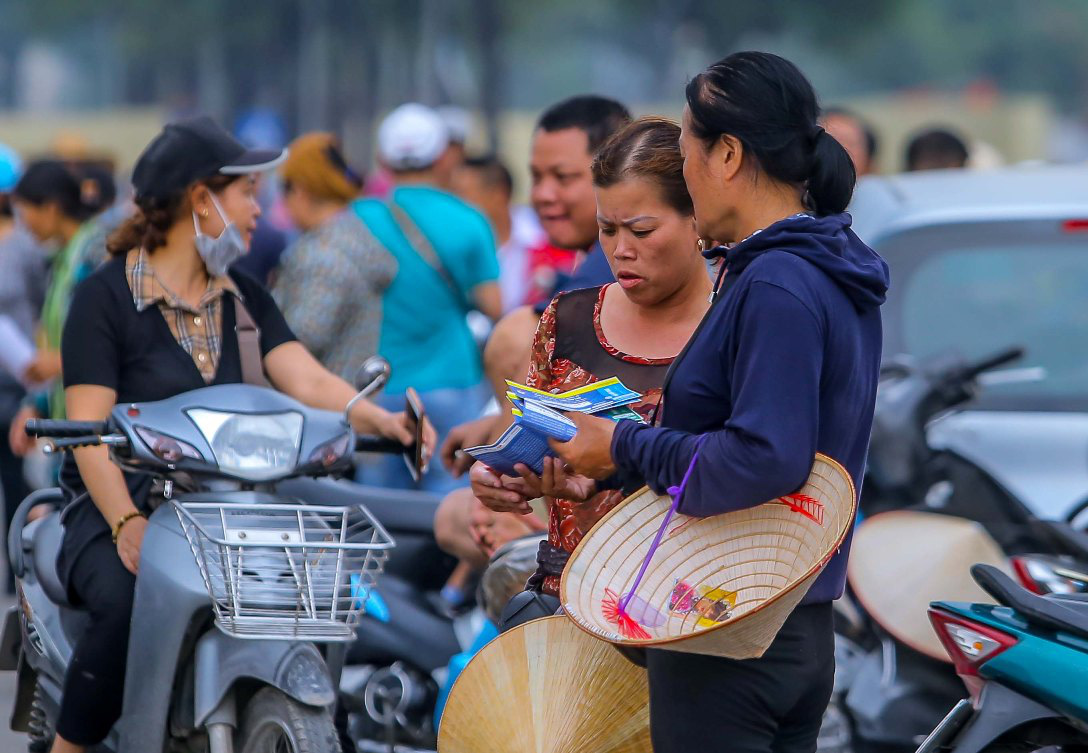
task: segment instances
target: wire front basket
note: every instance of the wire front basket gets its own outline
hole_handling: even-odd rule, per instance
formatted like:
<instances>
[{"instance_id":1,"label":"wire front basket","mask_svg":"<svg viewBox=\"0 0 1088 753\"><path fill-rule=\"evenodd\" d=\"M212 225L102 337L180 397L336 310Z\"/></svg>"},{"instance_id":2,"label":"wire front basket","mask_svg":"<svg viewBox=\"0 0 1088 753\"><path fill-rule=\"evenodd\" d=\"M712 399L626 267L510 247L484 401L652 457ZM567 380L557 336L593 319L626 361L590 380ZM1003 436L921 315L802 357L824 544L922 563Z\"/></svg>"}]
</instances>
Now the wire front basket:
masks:
<instances>
[{"instance_id":1,"label":"wire front basket","mask_svg":"<svg viewBox=\"0 0 1088 753\"><path fill-rule=\"evenodd\" d=\"M328 642L354 640L356 624L394 543L379 522L362 506L345 507L286 504L172 502L213 603L218 626L229 635L240 638L302 640Z\"/></svg>"}]
</instances>

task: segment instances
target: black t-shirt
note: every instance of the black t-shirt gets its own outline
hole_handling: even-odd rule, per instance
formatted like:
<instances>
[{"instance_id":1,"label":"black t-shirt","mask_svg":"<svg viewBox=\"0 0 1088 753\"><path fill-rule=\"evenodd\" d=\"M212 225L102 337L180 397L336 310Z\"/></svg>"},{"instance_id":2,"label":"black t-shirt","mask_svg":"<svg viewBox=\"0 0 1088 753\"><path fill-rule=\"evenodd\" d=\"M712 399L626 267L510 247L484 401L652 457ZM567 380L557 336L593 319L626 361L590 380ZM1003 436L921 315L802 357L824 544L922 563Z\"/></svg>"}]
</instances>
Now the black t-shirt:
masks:
<instances>
[{"instance_id":1,"label":"black t-shirt","mask_svg":"<svg viewBox=\"0 0 1088 753\"><path fill-rule=\"evenodd\" d=\"M138 312L125 272L125 258L118 256L77 286L61 338L64 387L81 384L99 385L114 389L119 403L155 401L207 386L192 358L174 338L160 309L155 305ZM282 344L296 339L269 293L255 280L243 272L232 270L230 275L240 292L245 306L259 329L262 356ZM227 292L222 305L222 347L217 371L212 385L243 382L235 326L235 310Z\"/></svg>"},{"instance_id":2,"label":"black t-shirt","mask_svg":"<svg viewBox=\"0 0 1088 753\"><path fill-rule=\"evenodd\" d=\"M61 338L64 387L76 385L100 385L117 391L117 403L156 401L208 386L192 358L176 340L157 304L138 312L126 275L124 255L113 259L77 286ZM296 339L269 293L254 279L234 269L229 273L240 293L244 304L260 331L260 345L263 356L280 345ZM243 382L235 321L235 309L229 293L224 293L222 311L221 352L213 385ZM88 499L75 507L86 507L87 511L68 509L64 517L66 557L70 563L86 540L109 529ZM68 503L86 492L71 452L65 454L60 478ZM143 474L126 474L126 481L138 507L143 505L150 479Z\"/></svg>"}]
</instances>

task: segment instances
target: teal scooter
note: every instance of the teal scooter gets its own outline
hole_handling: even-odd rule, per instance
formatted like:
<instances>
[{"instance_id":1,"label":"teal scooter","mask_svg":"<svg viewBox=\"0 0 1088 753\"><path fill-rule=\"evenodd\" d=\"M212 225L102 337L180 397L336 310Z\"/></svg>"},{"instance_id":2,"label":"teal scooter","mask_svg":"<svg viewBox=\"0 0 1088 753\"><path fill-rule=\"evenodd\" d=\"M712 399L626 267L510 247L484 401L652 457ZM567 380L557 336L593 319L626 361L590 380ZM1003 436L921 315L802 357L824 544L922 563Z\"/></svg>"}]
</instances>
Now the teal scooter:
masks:
<instances>
[{"instance_id":1,"label":"teal scooter","mask_svg":"<svg viewBox=\"0 0 1088 753\"><path fill-rule=\"evenodd\" d=\"M967 688L970 697L959 702L918 749L917 753L962 753L1051 750L1078 751L1088 750L1088 594L1040 596L1027 591L998 569L987 565L975 565L971 572L976 582L996 601L998 605L934 602L929 609L930 620Z\"/></svg>"}]
</instances>

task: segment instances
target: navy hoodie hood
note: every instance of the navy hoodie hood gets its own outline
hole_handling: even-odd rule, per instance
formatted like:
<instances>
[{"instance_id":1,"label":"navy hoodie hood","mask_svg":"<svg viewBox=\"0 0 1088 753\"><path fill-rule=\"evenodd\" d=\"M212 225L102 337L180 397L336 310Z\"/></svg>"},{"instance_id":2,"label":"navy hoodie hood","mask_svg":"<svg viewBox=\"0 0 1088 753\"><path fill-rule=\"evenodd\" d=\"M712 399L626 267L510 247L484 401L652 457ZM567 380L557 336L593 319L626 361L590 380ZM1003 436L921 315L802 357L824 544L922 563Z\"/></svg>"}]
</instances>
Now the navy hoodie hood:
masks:
<instances>
[{"instance_id":1,"label":"navy hoodie hood","mask_svg":"<svg viewBox=\"0 0 1088 753\"><path fill-rule=\"evenodd\" d=\"M860 310L872 309L884 303L889 283L889 271L886 262L863 242L851 229L852 217L847 213L818 217L802 214L782 220L756 233L725 252L726 263L731 275L738 275L759 255L768 250L784 251L806 259L838 284ZM709 250L706 254L710 259L721 254L723 248Z\"/></svg>"}]
</instances>

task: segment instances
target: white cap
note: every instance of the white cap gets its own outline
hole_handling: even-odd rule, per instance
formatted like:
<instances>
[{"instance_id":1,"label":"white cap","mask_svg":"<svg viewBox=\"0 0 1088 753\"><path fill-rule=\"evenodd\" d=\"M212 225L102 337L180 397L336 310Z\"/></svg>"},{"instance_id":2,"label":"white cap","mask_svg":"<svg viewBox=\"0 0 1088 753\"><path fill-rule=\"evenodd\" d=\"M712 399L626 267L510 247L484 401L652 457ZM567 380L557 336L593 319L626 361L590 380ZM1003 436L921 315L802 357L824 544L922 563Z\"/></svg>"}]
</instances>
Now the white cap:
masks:
<instances>
[{"instance_id":1,"label":"white cap","mask_svg":"<svg viewBox=\"0 0 1088 753\"><path fill-rule=\"evenodd\" d=\"M461 144L466 143L471 126L471 118L467 110L458 106L448 105L437 108L436 112L446 125L450 142Z\"/></svg>"},{"instance_id":2,"label":"white cap","mask_svg":"<svg viewBox=\"0 0 1088 753\"><path fill-rule=\"evenodd\" d=\"M425 169L435 163L450 144L447 127L439 115L432 109L417 103L408 103L397 108L384 119L378 131L378 149L381 159L393 170Z\"/></svg>"}]
</instances>

